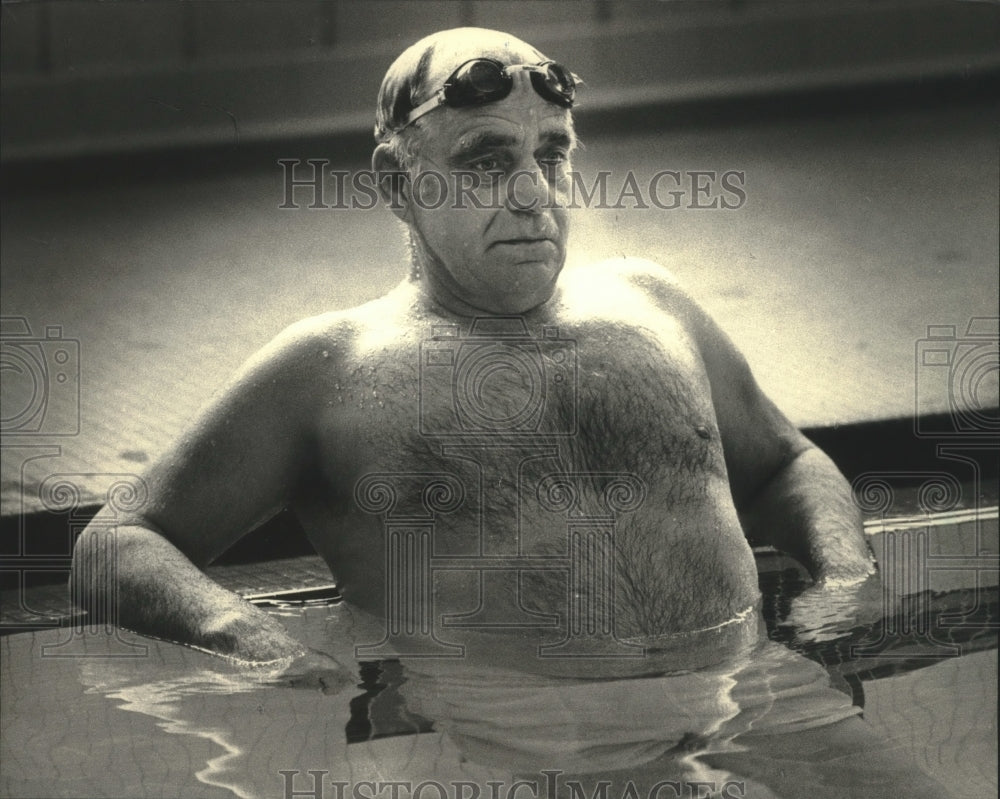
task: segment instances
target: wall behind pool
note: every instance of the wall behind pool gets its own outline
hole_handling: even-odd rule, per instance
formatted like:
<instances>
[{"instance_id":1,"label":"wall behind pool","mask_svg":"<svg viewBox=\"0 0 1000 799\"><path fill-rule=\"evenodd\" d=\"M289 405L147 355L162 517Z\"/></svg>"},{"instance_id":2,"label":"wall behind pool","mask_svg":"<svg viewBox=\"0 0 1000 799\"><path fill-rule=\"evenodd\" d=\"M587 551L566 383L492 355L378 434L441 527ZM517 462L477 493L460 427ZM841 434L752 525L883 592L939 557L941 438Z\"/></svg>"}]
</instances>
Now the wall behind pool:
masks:
<instances>
[{"instance_id":1,"label":"wall behind pool","mask_svg":"<svg viewBox=\"0 0 1000 799\"><path fill-rule=\"evenodd\" d=\"M762 2L755 0L704 2L503 2L378 0L374 2L262 2L80 3L45 0L32 3L3 3L0 21L0 63L3 73L1 146L4 162L187 146L219 145L370 130L373 99L384 70L402 48L435 29L467 25L499 28L530 40L550 56L565 61L589 83L581 113L634 105L966 75L1000 67L1000 8L988 2Z\"/></svg>"}]
</instances>

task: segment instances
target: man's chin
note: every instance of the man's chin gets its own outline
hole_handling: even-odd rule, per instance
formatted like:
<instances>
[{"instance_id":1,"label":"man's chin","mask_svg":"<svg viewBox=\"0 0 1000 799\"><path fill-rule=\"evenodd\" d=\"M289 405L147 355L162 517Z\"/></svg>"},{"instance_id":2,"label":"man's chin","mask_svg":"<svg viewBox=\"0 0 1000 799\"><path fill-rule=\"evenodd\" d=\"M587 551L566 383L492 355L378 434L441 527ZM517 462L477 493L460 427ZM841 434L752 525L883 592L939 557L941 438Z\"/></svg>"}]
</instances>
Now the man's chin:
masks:
<instances>
[{"instance_id":1,"label":"man's chin","mask_svg":"<svg viewBox=\"0 0 1000 799\"><path fill-rule=\"evenodd\" d=\"M550 262L523 262L512 266L509 273L511 280L502 291L498 291L495 298L497 304L505 306L505 313L523 313L547 302L553 296L561 269L561 264L555 265Z\"/></svg>"}]
</instances>

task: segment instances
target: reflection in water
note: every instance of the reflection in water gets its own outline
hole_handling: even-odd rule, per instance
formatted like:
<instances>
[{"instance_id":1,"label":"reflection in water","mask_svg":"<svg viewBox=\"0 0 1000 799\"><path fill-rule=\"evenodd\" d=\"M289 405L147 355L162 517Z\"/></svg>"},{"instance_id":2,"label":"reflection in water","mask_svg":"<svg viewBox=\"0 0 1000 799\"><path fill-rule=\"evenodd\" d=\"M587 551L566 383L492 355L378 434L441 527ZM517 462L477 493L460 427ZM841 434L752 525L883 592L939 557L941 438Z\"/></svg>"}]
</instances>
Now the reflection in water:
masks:
<instances>
[{"instance_id":1,"label":"reflection in water","mask_svg":"<svg viewBox=\"0 0 1000 799\"><path fill-rule=\"evenodd\" d=\"M184 795L232 797L255 799L280 795L282 779L279 770L290 767L321 768L347 763L344 729L349 713L347 703L351 692L329 697L317 691L279 688L270 683L278 676L275 669L245 667L195 650L160 641L150 641L150 658L128 660L105 657L89 657L77 661L79 677L87 695L101 695L117 708L155 719L157 729L181 739L190 759L186 771L196 779L201 790L185 786ZM128 735L142 734L143 726L131 723L121 715L110 715L99 735L116 740L125 729ZM138 762L129 783L145 786L144 765ZM158 733L148 745L155 753L168 747L157 745ZM156 785L156 795L171 795L170 790Z\"/></svg>"},{"instance_id":2,"label":"reflection in water","mask_svg":"<svg viewBox=\"0 0 1000 799\"><path fill-rule=\"evenodd\" d=\"M183 716L193 708L185 705L185 700L202 701L209 695L226 696L260 690L260 684L241 675L201 669L169 679L128 684L131 669L115 671L115 661L107 660L101 661L87 660L82 663L81 680L90 692L100 693L113 700L118 700L120 709L141 713L161 720L160 728L169 733L202 738L220 747L224 753L209 759L204 767L195 773L195 777L204 784L230 790L241 799L254 799L255 793L232 778L239 773L238 762L244 752L235 742L234 730L220 725L218 718L204 721L194 715L190 719Z\"/></svg>"},{"instance_id":3,"label":"reflection in water","mask_svg":"<svg viewBox=\"0 0 1000 799\"><path fill-rule=\"evenodd\" d=\"M627 679L567 679L496 670L462 669L437 661L407 661L407 681L400 689L410 710L435 720L470 760L544 783L546 771L559 770L561 779L575 779L593 787L602 781L632 786L644 796L658 782L669 779L683 784L732 785L747 777L713 766L707 755L753 749L752 737L786 735L829 725L858 715L847 696L830 688L825 670L782 646L764 641L713 667ZM657 666L664 669L670 664L661 658Z\"/></svg>"},{"instance_id":4,"label":"reflection in water","mask_svg":"<svg viewBox=\"0 0 1000 799\"><path fill-rule=\"evenodd\" d=\"M316 770L324 799L372 798L409 799L422 779L447 787L446 799L473 799L469 790L451 791L462 782L480 787L479 799L494 799L489 784L502 785L501 799L522 779L538 788L518 791L513 799L605 796L609 799L713 795L735 797L947 796L859 720L848 696L832 689L824 667L766 639L755 618L723 662L690 665L698 643L685 639L673 651L647 656L643 676L623 676L605 663L575 662L576 678L529 672L537 663L509 638L492 636L493 651L470 648L462 661L411 658L393 666L366 664L365 686L335 695L267 684L273 672L242 669L221 659L175 645L150 640L149 658L103 658L92 640L88 656L77 660L36 658L37 646L62 632L39 633L21 646L18 635L8 639L5 698L29 708L29 695L41 697L37 713L41 720L94 713L94 699L107 699L117 710L103 713L93 732L92 754L115 750L121 758L106 760L110 786L102 795L172 795L142 759L142 751L168 761L170 775L196 776L183 795L252 799L312 790ZM281 613L292 634L348 664L355 642L370 639L362 614L344 606ZM373 681L381 684L364 709L371 730L347 745L347 730ZM76 673L85 690L45 705L46 681L72 682ZM396 780L409 783L394 796L389 786ZM36 736L27 752L34 756L42 746ZM155 721L156 728L135 721L136 714Z\"/></svg>"}]
</instances>

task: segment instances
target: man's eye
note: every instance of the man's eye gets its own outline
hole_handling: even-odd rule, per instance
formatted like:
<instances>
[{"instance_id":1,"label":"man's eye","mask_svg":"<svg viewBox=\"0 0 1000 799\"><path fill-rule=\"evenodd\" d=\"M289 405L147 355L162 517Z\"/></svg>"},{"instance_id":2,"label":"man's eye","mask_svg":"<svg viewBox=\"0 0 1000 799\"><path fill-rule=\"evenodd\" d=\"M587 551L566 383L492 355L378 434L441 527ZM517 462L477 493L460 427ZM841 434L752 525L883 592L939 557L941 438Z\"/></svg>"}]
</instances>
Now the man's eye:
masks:
<instances>
[{"instance_id":1,"label":"man's eye","mask_svg":"<svg viewBox=\"0 0 1000 799\"><path fill-rule=\"evenodd\" d=\"M475 171L484 172L493 172L501 170L501 165L499 159L492 157L486 157L475 161L471 164L471 168Z\"/></svg>"}]
</instances>

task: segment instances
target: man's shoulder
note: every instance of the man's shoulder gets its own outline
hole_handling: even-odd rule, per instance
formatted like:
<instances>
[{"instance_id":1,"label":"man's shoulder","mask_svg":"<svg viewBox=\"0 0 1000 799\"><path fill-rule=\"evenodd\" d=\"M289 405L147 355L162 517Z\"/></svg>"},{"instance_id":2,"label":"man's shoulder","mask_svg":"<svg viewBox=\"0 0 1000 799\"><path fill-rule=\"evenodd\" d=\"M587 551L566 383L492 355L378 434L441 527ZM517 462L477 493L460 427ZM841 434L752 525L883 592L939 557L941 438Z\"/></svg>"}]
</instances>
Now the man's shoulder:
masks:
<instances>
[{"instance_id":1,"label":"man's shoulder","mask_svg":"<svg viewBox=\"0 0 1000 799\"><path fill-rule=\"evenodd\" d=\"M624 256L589 263L566 270L567 285L591 291L615 291L626 290L636 294L658 306L662 311L681 312L691 307L693 301L672 271L658 262L638 257Z\"/></svg>"},{"instance_id":2,"label":"man's shoulder","mask_svg":"<svg viewBox=\"0 0 1000 799\"><path fill-rule=\"evenodd\" d=\"M326 353L327 358L342 345L350 341L354 334L349 312L335 311L301 319L284 328L253 356L250 362L268 366L273 369L280 369L291 366L307 356Z\"/></svg>"},{"instance_id":3,"label":"man's shoulder","mask_svg":"<svg viewBox=\"0 0 1000 799\"><path fill-rule=\"evenodd\" d=\"M624 318L633 324L649 327L675 326L683 330L703 357L731 345L710 316L688 292L670 269L655 261L636 257L618 257L579 266L568 271L563 297L566 312L572 317L590 309L595 317L608 314L619 320Z\"/></svg>"},{"instance_id":4,"label":"man's shoulder","mask_svg":"<svg viewBox=\"0 0 1000 799\"><path fill-rule=\"evenodd\" d=\"M399 301L391 293L354 307L326 312L301 319L287 326L270 341L264 349L275 357L292 355L306 351L311 351L317 347L331 346L335 348L350 347L374 328L388 324L399 315Z\"/></svg>"},{"instance_id":5,"label":"man's shoulder","mask_svg":"<svg viewBox=\"0 0 1000 799\"><path fill-rule=\"evenodd\" d=\"M268 369L294 374L303 368L310 368L320 361L325 367L324 372L338 372L338 366L344 367L353 364L377 344L380 349L386 349L387 342L395 341L401 343L409 329L404 302L393 292L358 306L324 313L302 319L287 326L257 353L252 360L267 365Z\"/></svg>"}]
</instances>

